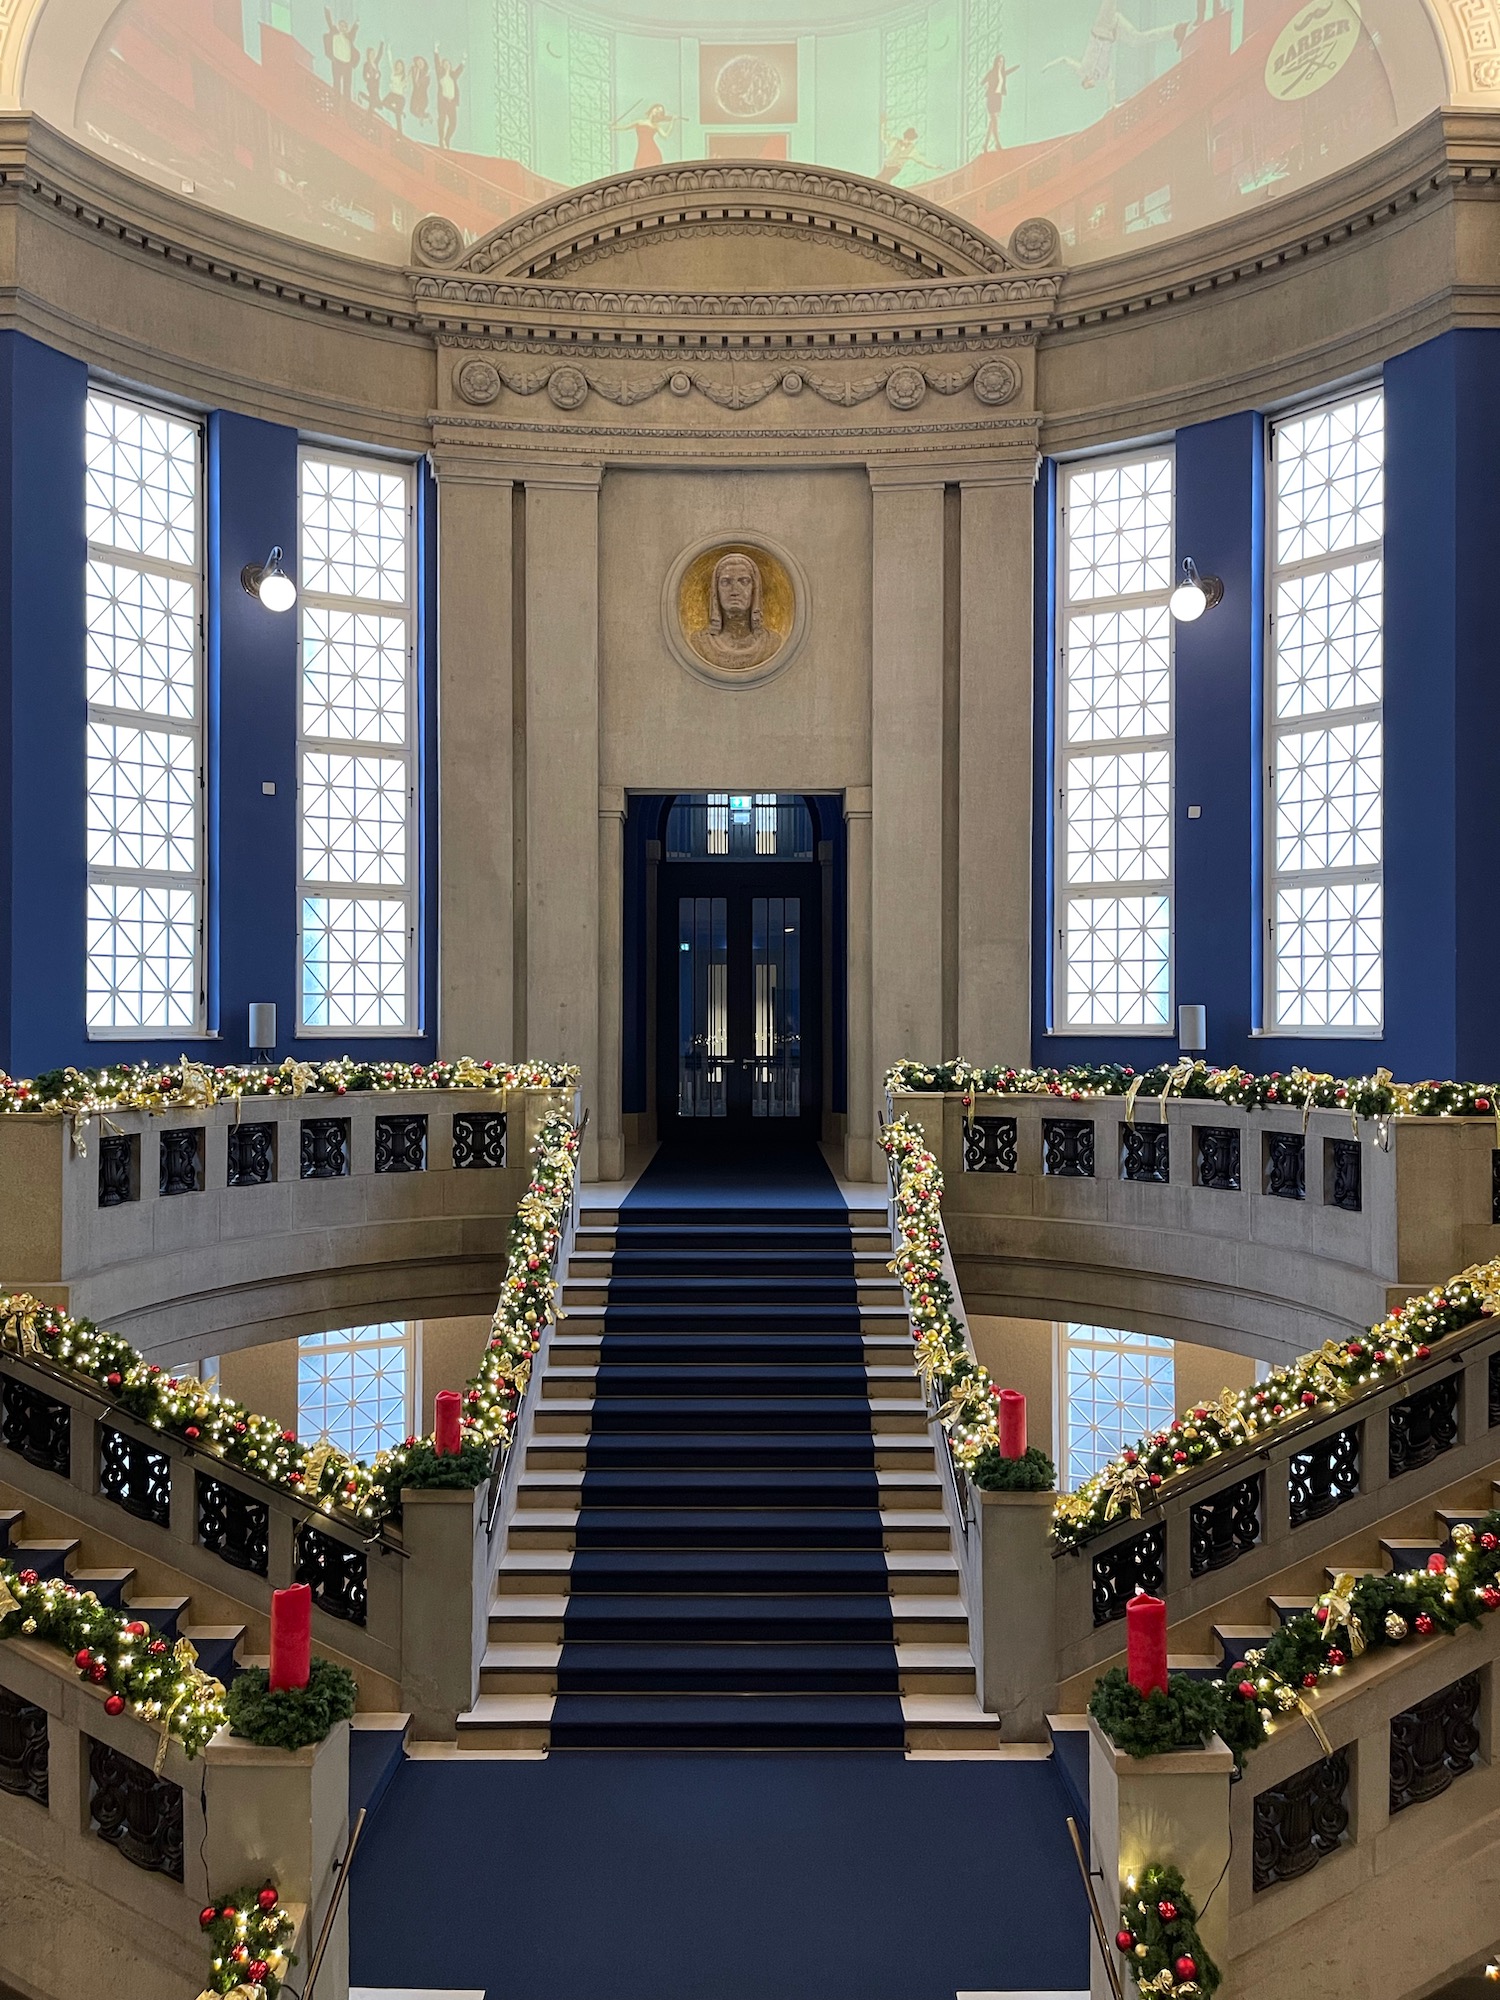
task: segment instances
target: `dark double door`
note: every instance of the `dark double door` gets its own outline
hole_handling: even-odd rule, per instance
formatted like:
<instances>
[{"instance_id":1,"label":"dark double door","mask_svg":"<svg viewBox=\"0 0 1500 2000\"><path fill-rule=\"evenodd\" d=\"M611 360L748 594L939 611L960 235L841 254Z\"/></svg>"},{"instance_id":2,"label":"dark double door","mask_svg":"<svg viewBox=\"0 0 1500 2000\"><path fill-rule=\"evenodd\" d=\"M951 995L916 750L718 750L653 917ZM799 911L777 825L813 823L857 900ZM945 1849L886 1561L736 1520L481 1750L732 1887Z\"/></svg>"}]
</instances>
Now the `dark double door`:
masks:
<instances>
[{"instance_id":1,"label":"dark double door","mask_svg":"<svg viewBox=\"0 0 1500 2000\"><path fill-rule=\"evenodd\" d=\"M819 1137L822 1102L823 953L820 866L812 863L711 862L663 863L658 872L657 935L658 1125L660 1136Z\"/></svg>"}]
</instances>

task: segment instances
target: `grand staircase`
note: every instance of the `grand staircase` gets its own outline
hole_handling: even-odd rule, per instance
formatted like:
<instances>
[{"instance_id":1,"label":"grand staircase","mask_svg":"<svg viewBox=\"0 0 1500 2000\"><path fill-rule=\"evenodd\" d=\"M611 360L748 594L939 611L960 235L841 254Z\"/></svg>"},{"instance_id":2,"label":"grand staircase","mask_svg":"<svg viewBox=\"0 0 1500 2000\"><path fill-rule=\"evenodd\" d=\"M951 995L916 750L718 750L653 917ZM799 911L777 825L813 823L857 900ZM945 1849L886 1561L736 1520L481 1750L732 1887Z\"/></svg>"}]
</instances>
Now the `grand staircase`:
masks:
<instances>
[{"instance_id":1,"label":"grand staircase","mask_svg":"<svg viewBox=\"0 0 1500 2000\"><path fill-rule=\"evenodd\" d=\"M883 1207L850 1208L816 1151L783 1148L740 1157L665 1148L620 1206L584 1208L561 1298L565 1315L551 1343L493 1602L478 1702L459 1722L461 1742L511 1748L804 1749L988 1748L998 1742L998 1723L980 1709L966 1613L899 1287L886 1271L891 1234Z\"/></svg>"}]
</instances>

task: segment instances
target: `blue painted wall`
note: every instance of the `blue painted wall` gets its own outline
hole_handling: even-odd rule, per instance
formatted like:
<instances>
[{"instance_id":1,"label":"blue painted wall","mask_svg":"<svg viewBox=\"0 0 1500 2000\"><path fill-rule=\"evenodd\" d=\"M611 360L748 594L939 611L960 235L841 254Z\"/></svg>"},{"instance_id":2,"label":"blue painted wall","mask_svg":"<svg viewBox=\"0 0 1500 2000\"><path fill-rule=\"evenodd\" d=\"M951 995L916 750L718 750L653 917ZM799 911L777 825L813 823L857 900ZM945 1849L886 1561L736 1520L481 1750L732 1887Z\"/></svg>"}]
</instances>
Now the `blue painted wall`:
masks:
<instances>
[{"instance_id":1,"label":"blue painted wall","mask_svg":"<svg viewBox=\"0 0 1500 2000\"><path fill-rule=\"evenodd\" d=\"M423 918L421 1036L297 1041L297 619L269 613L239 587L239 570L281 542L295 577L298 435L288 428L222 412L208 414L207 528L208 966L210 1040L190 1042L178 1034L132 1042L89 1042L84 1025L85 559L83 437L88 370L24 336L0 334L0 436L7 450L0 490L0 768L8 798L0 822L0 1066L19 1076L61 1064L174 1059L183 1049L208 1062L246 1059L250 1002L276 1002L282 1055L356 1054L425 1061L434 1051L436 999L436 758L434 490L425 467L419 481L419 523Z\"/></svg>"},{"instance_id":2,"label":"blue painted wall","mask_svg":"<svg viewBox=\"0 0 1500 2000\"><path fill-rule=\"evenodd\" d=\"M1494 900L1494 753L1500 741L1500 651L1488 584L1500 536L1500 335L1476 331L1448 334L1387 364L1386 709L1386 1022L1384 1036L1317 1039L1259 1033L1264 952L1262 785L1264 753L1265 419L1254 411L1182 430L1176 437L1177 553L1225 579L1224 603L1176 636L1175 1001L1207 1004L1209 1059L1264 1070L1306 1066L1356 1074L1383 1064L1400 1077L1500 1075L1500 941L1487 913ZM1037 498L1034 1062L1119 1061L1142 1067L1177 1055L1176 1041L1160 1037L1051 1035L1052 856L1055 470L1049 466Z\"/></svg>"}]
</instances>

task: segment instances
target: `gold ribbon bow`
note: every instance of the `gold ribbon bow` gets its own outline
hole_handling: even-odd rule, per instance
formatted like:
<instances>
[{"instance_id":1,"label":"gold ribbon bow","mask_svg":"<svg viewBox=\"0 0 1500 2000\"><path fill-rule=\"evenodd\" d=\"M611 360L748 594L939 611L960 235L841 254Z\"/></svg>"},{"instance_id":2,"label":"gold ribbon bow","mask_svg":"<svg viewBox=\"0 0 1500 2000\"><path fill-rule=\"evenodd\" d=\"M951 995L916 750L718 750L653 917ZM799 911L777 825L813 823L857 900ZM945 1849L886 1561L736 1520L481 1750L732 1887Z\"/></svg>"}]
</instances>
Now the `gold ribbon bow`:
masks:
<instances>
[{"instance_id":1,"label":"gold ribbon bow","mask_svg":"<svg viewBox=\"0 0 1500 2000\"><path fill-rule=\"evenodd\" d=\"M317 1077L314 1064L287 1057L277 1073L289 1081L293 1097L300 1097L306 1093Z\"/></svg>"},{"instance_id":2,"label":"gold ribbon bow","mask_svg":"<svg viewBox=\"0 0 1500 2000\"><path fill-rule=\"evenodd\" d=\"M21 1608L19 1602L11 1592L4 1577L0 1575L0 1619Z\"/></svg>"},{"instance_id":3,"label":"gold ribbon bow","mask_svg":"<svg viewBox=\"0 0 1500 2000\"><path fill-rule=\"evenodd\" d=\"M211 1107L217 1102L217 1092L212 1074L206 1066L190 1059L184 1054L179 1058L180 1080L179 1095L181 1103L190 1107Z\"/></svg>"},{"instance_id":4,"label":"gold ribbon bow","mask_svg":"<svg viewBox=\"0 0 1500 2000\"><path fill-rule=\"evenodd\" d=\"M1328 1616L1323 1628L1325 1644L1329 1642L1336 1631L1343 1630L1347 1634L1352 1655L1357 1658L1366 1650L1367 1642L1358 1618L1353 1609L1352 1598L1357 1579L1350 1573L1339 1573L1332 1587L1319 1601L1327 1607Z\"/></svg>"},{"instance_id":5,"label":"gold ribbon bow","mask_svg":"<svg viewBox=\"0 0 1500 2000\"><path fill-rule=\"evenodd\" d=\"M0 1299L0 1345L10 1345L22 1360L36 1355L47 1359L46 1350L37 1331L37 1321L44 1308L34 1296L23 1293Z\"/></svg>"},{"instance_id":6,"label":"gold ribbon bow","mask_svg":"<svg viewBox=\"0 0 1500 2000\"><path fill-rule=\"evenodd\" d=\"M1141 1465L1137 1464L1118 1467L1102 1475L1106 1494L1105 1520L1110 1521L1125 1513L1132 1519L1140 1519L1142 1491L1149 1492L1149 1475Z\"/></svg>"},{"instance_id":7,"label":"gold ribbon bow","mask_svg":"<svg viewBox=\"0 0 1500 2000\"><path fill-rule=\"evenodd\" d=\"M355 1467L355 1462L324 1438L307 1452L303 1465L305 1485L310 1489L322 1490L326 1473L331 1465L341 1475Z\"/></svg>"},{"instance_id":8,"label":"gold ribbon bow","mask_svg":"<svg viewBox=\"0 0 1500 2000\"><path fill-rule=\"evenodd\" d=\"M198 1653L190 1640L180 1637L173 1648L171 1658L183 1673L183 1679L175 1694L163 1708L160 1719L160 1734L153 1767L155 1775L160 1776L165 1763L170 1737L171 1721L178 1711L194 1698L221 1699L224 1693L223 1685L197 1667Z\"/></svg>"},{"instance_id":9,"label":"gold ribbon bow","mask_svg":"<svg viewBox=\"0 0 1500 2000\"><path fill-rule=\"evenodd\" d=\"M453 1066L453 1081L455 1085L466 1087L495 1087L492 1075L484 1070L472 1057L465 1056L458 1059Z\"/></svg>"},{"instance_id":10,"label":"gold ribbon bow","mask_svg":"<svg viewBox=\"0 0 1500 2000\"><path fill-rule=\"evenodd\" d=\"M1133 1128L1134 1122L1135 1101L1144 1080L1144 1073L1138 1073L1131 1081L1124 1100L1127 1125Z\"/></svg>"},{"instance_id":11,"label":"gold ribbon bow","mask_svg":"<svg viewBox=\"0 0 1500 2000\"><path fill-rule=\"evenodd\" d=\"M1158 1100L1159 1110L1164 1121L1166 1103L1174 1088L1180 1093L1195 1072L1196 1064L1192 1058L1184 1056L1170 1070Z\"/></svg>"},{"instance_id":12,"label":"gold ribbon bow","mask_svg":"<svg viewBox=\"0 0 1500 2000\"><path fill-rule=\"evenodd\" d=\"M1312 1730L1325 1757L1332 1757L1333 1747L1311 1703L1301 1690L1294 1690L1297 1706Z\"/></svg>"},{"instance_id":13,"label":"gold ribbon bow","mask_svg":"<svg viewBox=\"0 0 1500 2000\"><path fill-rule=\"evenodd\" d=\"M259 1983L246 1983L242 1982L231 1989L227 1995L216 1994L212 1989L206 1989L198 1996L198 2000L265 2000L266 1989Z\"/></svg>"}]
</instances>

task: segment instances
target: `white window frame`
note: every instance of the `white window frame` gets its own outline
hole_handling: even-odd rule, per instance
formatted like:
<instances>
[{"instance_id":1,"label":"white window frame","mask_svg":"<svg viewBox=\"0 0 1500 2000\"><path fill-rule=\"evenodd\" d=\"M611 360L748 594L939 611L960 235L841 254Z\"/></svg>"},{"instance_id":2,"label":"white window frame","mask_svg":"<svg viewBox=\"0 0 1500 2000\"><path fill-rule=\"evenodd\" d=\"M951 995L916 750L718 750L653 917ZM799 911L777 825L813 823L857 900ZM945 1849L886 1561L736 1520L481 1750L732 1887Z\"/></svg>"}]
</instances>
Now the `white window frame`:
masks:
<instances>
[{"instance_id":1,"label":"white window frame","mask_svg":"<svg viewBox=\"0 0 1500 2000\"><path fill-rule=\"evenodd\" d=\"M422 1408L419 1372L421 1345L418 1331L421 1322L404 1321L367 1323L300 1336L297 1343L297 1432L306 1438L308 1430L303 1421L302 1368L303 1357L329 1356L338 1357L400 1348L403 1355L403 1404L400 1441L417 1430L416 1413ZM344 1334L356 1335L351 1341L337 1337ZM347 1446L335 1439L341 1450ZM357 1407L351 1398L349 1408Z\"/></svg>"},{"instance_id":2,"label":"white window frame","mask_svg":"<svg viewBox=\"0 0 1500 2000\"><path fill-rule=\"evenodd\" d=\"M1052 854L1053 864L1051 1035L1072 1037L1111 1036L1170 1040L1175 1034L1175 727L1175 622L1169 618L1170 723L1166 734L1148 737L1109 737L1074 743L1068 742L1068 620L1073 616L1168 605L1175 574L1175 446L1166 444L1066 461L1059 464L1056 495L1055 656L1053 688ZM1164 589L1076 600L1069 597L1068 497L1071 480L1080 474L1163 460L1171 467L1173 557ZM1165 749L1169 760L1168 867L1165 878L1141 882L1096 882L1073 887L1067 880L1068 834L1068 772L1071 761L1116 751ZM1068 914L1071 903L1164 894L1168 907L1166 1020L1162 1023L1074 1022L1068 1018Z\"/></svg>"},{"instance_id":3,"label":"white window frame","mask_svg":"<svg viewBox=\"0 0 1500 2000\"><path fill-rule=\"evenodd\" d=\"M417 493L416 466L411 462L305 444L298 454L298 575L297 900L297 1034L299 1039L401 1038L420 1036L420 937L422 882L420 724L419 711ZM402 605L375 598L351 598L309 590L303 582L309 567L304 558L303 467L311 461L402 477L406 487L406 591ZM332 754L406 763L406 884L401 888L310 879L305 873L305 761L307 754ZM317 609L404 619L406 630L405 738L402 745L311 735L305 729L304 671L307 613ZM406 966L404 1011L402 1025L308 1025L303 909L308 898L405 904Z\"/></svg>"},{"instance_id":4,"label":"white window frame","mask_svg":"<svg viewBox=\"0 0 1500 2000\"><path fill-rule=\"evenodd\" d=\"M1299 561L1279 563L1279 497L1275 442L1282 427L1378 395L1384 400L1384 381L1378 378L1284 411L1266 425L1267 550L1263 656L1264 750L1262 774L1264 960L1261 1003L1263 1024L1256 1032L1258 1038L1313 1040L1381 1040L1384 1033L1386 950L1384 895L1385 875L1385 742L1384 738L1385 543L1386 491L1382 491L1382 533L1379 539ZM1381 727L1381 861L1378 866L1308 870L1277 869L1276 784L1277 743L1281 738L1374 719ZM1277 717L1276 609L1279 583L1286 579L1322 574L1376 559L1382 566L1380 625L1382 645L1381 700L1372 705L1309 711L1282 720ZM1276 909L1278 888L1285 885L1328 886L1373 884L1381 887L1380 1020L1374 1025L1330 1026L1281 1023L1277 1017Z\"/></svg>"},{"instance_id":5,"label":"white window frame","mask_svg":"<svg viewBox=\"0 0 1500 2000\"><path fill-rule=\"evenodd\" d=\"M195 868L189 873L87 864L87 885L191 889L196 905L194 960L195 1006L191 1025L88 1025L87 952L85 963L85 1037L90 1042L130 1042L208 1038L207 917L208 891L207 846L206 657L206 425L196 413L123 391L103 382L89 384L88 401L134 409L184 425L197 435L194 522L194 564L186 565L88 539L86 561L190 583L193 593L194 714L191 721L88 700L87 723L156 731L192 741L197 775L194 829Z\"/></svg>"},{"instance_id":6,"label":"white window frame","mask_svg":"<svg viewBox=\"0 0 1500 2000\"><path fill-rule=\"evenodd\" d=\"M1153 1356L1168 1361L1172 1378L1166 1392L1160 1427L1170 1423L1176 1412L1176 1375L1175 1342L1164 1336L1147 1336L1132 1331L1082 1323L1054 1322L1054 1351L1055 1461L1059 1469L1059 1490L1071 1491L1093 1474L1085 1471L1077 1481L1072 1476L1073 1413L1072 1409L1070 1355L1076 1350ZM1120 1448L1130 1444L1159 1426L1133 1423L1121 1429ZM1116 1398L1116 1407L1123 1410L1126 1406L1124 1398Z\"/></svg>"}]
</instances>

